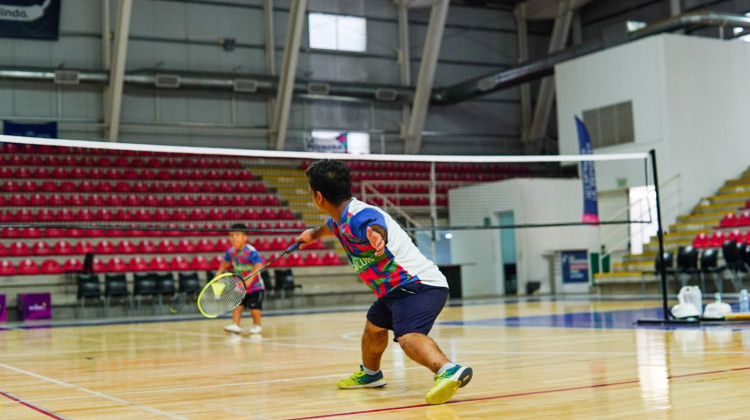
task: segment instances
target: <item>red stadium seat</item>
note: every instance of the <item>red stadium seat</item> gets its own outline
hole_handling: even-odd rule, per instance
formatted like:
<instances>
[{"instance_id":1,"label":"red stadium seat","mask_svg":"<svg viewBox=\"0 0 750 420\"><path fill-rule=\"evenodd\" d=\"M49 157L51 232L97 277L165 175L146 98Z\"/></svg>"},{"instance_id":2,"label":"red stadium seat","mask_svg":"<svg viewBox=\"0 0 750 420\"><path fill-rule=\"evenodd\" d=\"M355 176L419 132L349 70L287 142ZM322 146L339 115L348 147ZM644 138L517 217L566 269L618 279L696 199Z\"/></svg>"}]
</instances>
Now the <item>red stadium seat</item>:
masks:
<instances>
[{"instance_id":1,"label":"red stadium seat","mask_svg":"<svg viewBox=\"0 0 750 420\"><path fill-rule=\"evenodd\" d=\"M276 218L276 213L274 210L267 208L263 208L265 209L262 209L259 215L260 219L267 220L272 220Z\"/></svg>"},{"instance_id":2,"label":"red stadium seat","mask_svg":"<svg viewBox=\"0 0 750 420\"><path fill-rule=\"evenodd\" d=\"M110 241L106 240L100 240L102 241L98 242L95 248L95 252L98 254L113 254L117 253L117 249L116 248Z\"/></svg>"},{"instance_id":3,"label":"red stadium seat","mask_svg":"<svg viewBox=\"0 0 750 420\"><path fill-rule=\"evenodd\" d=\"M304 264L307 266L319 266L324 265L323 259L322 259L321 255L316 252L311 252L309 253L308 253L304 260Z\"/></svg>"},{"instance_id":4,"label":"red stadium seat","mask_svg":"<svg viewBox=\"0 0 750 420\"><path fill-rule=\"evenodd\" d=\"M10 244L8 248L8 256L29 256L30 254L29 247L23 242L17 241Z\"/></svg>"},{"instance_id":5,"label":"red stadium seat","mask_svg":"<svg viewBox=\"0 0 750 420\"><path fill-rule=\"evenodd\" d=\"M189 220L189 215L184 209L180 208L172 211L171 216L171 220L181 221L185 221Z\"/></svg>"},{"instance_id":6,"label":"red stadium seat","mask_svg":"<svg viewBox=\"0 0 750 420\"><path fill-rule=\"evenodd\" d=\"M726 239L727 241L731 241L733 240L737 242L738 243L742 243L744 240L744 235L742 231L738 229L734 229L727 234Z\"/></svg>"},{"instance_id":7,"label":"red stadium seat","mask_svg":"<svg viewBox=\"0 0 750 420\"><path fill-rule=\"evenodd\" d=\"M171 217L170 212L163 208L158 208L154 211L153 218L156 221L166 221L171 220Z\"/></svg>"},{"instance_id":8,"label":"red stadium seat","mask_svg":"<svg viewBox=\"0 0 750 420\"><path fill-rule=\"evenodd\" d=\"M197 252L213 252L216 250L216 246L214 244L210 239L206 238L202 238L197 242L196 247Z\"/></svg>"},{"instance_id":9,"label":"red stadium seat","mask_svg":"<svg viewBox=\"0 0 750 420\"><path fill-rule=\"evenodd\" d=\"M226 195L216 195L213 201L213 204L218 207L227 207L231 205L231 198Z\"/></svg>"},{"instance_id":10,"label":"red stadium seat","mask_svg":"<svg viewBox=\"0 0 750 420\"><path fill-rule=\"evenodd\" d=\"M211 269L211 265L205 257L201 255L197 255L192 259L191 264L191 269L197 271L206 271Z\"/></svg>"},{"instance_id":11,"label":"red stadium seat","mask_svg":"<svg viewBox=\"0 0 750 420\"><path fill-rule=\"evenodd\" d=\"M191 207L195 206L195 200L192 196L188 195L181 195L179 201L179 205L183 207Z\"/></svg>"},{"instance_id":12,"label":"red stadium seat","mask_svg":"<svg viewBox=\"0 0 750 420\"><path fill-rule=\"evenodd\" d=\"M728 213L721 219L720 224L721 227L731 227L736 226L738 225L738 221L737 217L735 213Z\"/></svg>"},{"instance_id":13,"label":"red stadium seat","mask_svg":"<svg viewBox=\"0 0 750 420\"><path fill-rule=\"evenodd\" d=\"M722 231L715 231L710 237L710 246L713 247L721 247L725 240L725 233Z\"/></svg>"},{"instance_id":14,"label":"red stadium seat","mask_svg":"<svg viewBox=\"0 0 750 420\"><path fill-rule=\"evenodd\" d=\"M25 180L27 181L22 182L20 186L21 191L26 192L36 192L38 189L38 185L34 182L29 180Z\"/></svg>"},{"instance_id":15,"label":"red stadium seat","mask_svg":"<svg viewBox=\"0 0 750 420\"><path fill-rule=\"evenodd\" d=\"M218 269L222 262L224 262L224 258L223 255L215 255L210 261L210 265L211 269L215 270Z\"/></svg>"},{"instance_id":16,"label":"red stadium seat","mask_svg":"<svg viewBox=\"0 0 750 420\"><path fill-rule=\"evenodd\" d=\"M63 181L58 185L58 190L62 192L73 192L77 191L77 187L76 187L75 183L74 183L70 181ZM57 179L67 179L67 177L63 178L59 178L53 174L53 177Z\"/></svg>"},{"instance_id":17,"label":"red stadium seat","mask_svg":"<svg viewBox=\"0 0 750 420\"><path fill-rule=\"evenodd\" d=\"M252 244L254 248L255 248L259 251L268 251L272 249L271 243L269 242L267 238L263 237L260 237L255 239Z\"/></svg>"},{"instance_id":18,"label":"red stadium seat","mask_svg":"<svg viewBox=\"0 0 750 420\"><path fill-rule=\"evenodd\" d=\"M65 230L65 235L69 237L82 237L83 235L83 231L82 229L74 228L69 228Z\"/></svg>"},{"instance_id":19,"label":"red stadium seat","mask_svg":"<svg viewBox=\"0 0 750 420\"><path fill-rule=\"evenodd\" d=\"M175 253L176 251L176 247L175 249L174 243L167 239L164 239L158 243L158 252L161 253Z\"/></svg>"},{"instance_id":20,"label":"red stadium seat","mask_svg":"<svg viewBox=\"0 0 750 420\"><path fill-rule=\"evenodd\" d=\"M94 220L94 215L90 209L86 208L82 208L76 213L76 217L78 221L90 221Z\"/></svg>"},{"instance_id":21,"label":"red stadium seat","mask_svg":"<svg viewBox=\"0 0 750 420\"><path fill-rule=\"evenodd\" d=\"M17 178L31 178L32 174L30 169L26 167L18 167L14 172L14 176Z\"/></svg>"},{"instance_id":22,"label":"red stadium seat","mask_svg":"<svg viewBox=\"0 0 750 420\"><path fill-rule=\"evenodd\" d=\"M111 194L107 196L106 196L104 200L106 205L112 207L121 207L125 204L121 196L116 194Z\"/></svg>"},{"instance_id":23,"label":"red stadium seat","mask_svg":"<svg viewBox=\"0 0 750 420\"><path fill-rule=\"evenodd\" d=\"M3 183L1 189L0 187L0 191L7 192L15 192L20 191L20 187L16 182L11 180L8 180Z\"/></svg>"},{"instance_id":24,"label":"red stadium seat","mask_svg":"<svg viewBox=\"0 0 750 420\"><path fill-rule=\"evenodd\" d=\"M296 253L292 253L287 256L287 262L289 266L301 266L305 265L304 260L304 259L300 254Z\"/></svg>"},{"instance_id":25,"label":"red stadium seat","mask_svg":"<svg viewBox=\"0 0 750 420\"><path fill-rule=\"evenodd\" d=\"M0 260L0 276L9 276L14 275L16 274L16 270L14 266L10 261L4 260Z\"/></svg>"},{"instance_id":26,"label":"red stadium seat","mask_svg":"<svg viewBox=\"0 0 750 420\"><path fill-rule=\"evenodd\" d=\"M8 255L7 247L1 242L0 243L0 257L4 257Z\"/></svg>"},{"instance_id":27,"label":"red stadium seat","mask_svg":"<svg viewBox=\"0 0 750 420\"><path fill-rule=\"evenodd\" d=\"M113 187L112 183L111 183L107 181L101 181L96 184L95 185L95 191L102 194L110 193L114 191L114 187Z\"/></svg>"},{"instance_id":28,"label":"red stadium seat","mask_svg":"<svg viewBox=\"0 0 750 420\"><path fill-rule=\"evenodd\" d=\"M121 254L133 254L137 252L137 247L130 240L124 239L126 240L121 240L117 245L117 252Z\"/></svg>"},{"instance_id":29,"label":"red stadium seat","mask_svg":"<svg viewBox=\"0 0 750 420\"><path fill-rule=\"evenodd\" d=\"M142 205L148 207L157 207L161 205L160 201L157 197L152 194L151 194L144 196L142 201Z\"/></svg>"},{"instance_id":30,"label":"red stadium seat","mask_svg":"<svg viewBox=\"0 0 750 420\"><path fill-rule=\"evenodd\" d=\"M61 194L53 194L49 196L48 201L48 205L51 206L64 206L67 204L67 200L64 198L66 197Z\"/></svg>"},{"instance_id":31,"label":"red stadium seat","mask_svg":"<svg viewBox=\"0 0 750 420\"><path fill-rule=\"evenodd\" d=\"M170 265L168 261L163 257L157 255L151 259L149 265L149 269L155 271L170 271Z\"/></svg>"},{"instance_id":32,"label":"red stadium seat","mask_svg":"<svg viewBox=\"0 0 750 420\"><path fill-rule=\"evenodd\" d=\"M282 257L277 260L271 264L271 266L276 267L288 267L289 265L286 258ZM274 253L270 255L269 254L268 260L272 260L278 257L279 255L278 253Z\"/></svg>"},{"instance_id":33,"label":"red stadium seat","mask_svg":"<svg viewBox=\"0 0 750 420\"><path fill-rule=\"evenodd\" d=\"M166 189L164 184L159 182L155 182L150 185L149 191L153 193L161 194L166 192Z\"/></svg>"},{"instance_id":34,"label":"red stadium seat","mask_svg":"<svg viewBox=\"0 0 750 420\"><path fill-rule=\"evenodd\" d=\"M12 194L8 200L8 205L13 206L23 207L28 205L28 201L24 195L18 194Z\"/></svg>"},{"instance_id":35,"label":"red stadium seat","mask_svg":"<svg viewBox=\"0 0 750 420\"><path fill-rule=\"evenodd\" d=\"M63 264L62 269L64 272L83 271L84 267L83 268L83 264L79 259L73 258L68 258Z\"/></svg>"},{"instance_id":36,"label":"red stadium seat","mask_svg":"<svg viewBox=\"0 0 750 420\"><path fill-rule=\"evenodd\" d=\"M231 243L228 238L221 238L217 240L215 251L220 252L225 252L232 246Z\"/></svg>"},{"instance_id":37,"label":"red stadium seat","mask_svg":"<svg viewBox=\"0 0 750 420\"><path fill-rule=\"evenodd\" d=\"M227 220L240 220L242 216L240 211L238 209L234 208L230 208L225 211L224 215L224 219Z\"/></svg>"},{"instance_id":38,"label":"red stadium seat","mask_svg":"<svg viewBox=\"0 0 750 420\"><path fill-rule=\"evenodd\" d=\"M128 265L122 258L118 257L113 257L107 262L106 271L111 272L124 272L128 271Z\"/></svg>"},{"instance_id":39,"label":"red stadium seat","mask_svg":"<svg viewBox=\"0 0 750 420\"><path fill-rule=\"evenodd\" d=\"M71 210L67 208L63 208L59 210L58 210L56 214L56 217L58 221L66 222L75 221L75 213Z\"/></svg>"},{"instance_id":40,"label":"red stadium seat","mask_svg":"<svg viewBox=\"0 0 750 420\"><path fill-rule=\"evenodd\" d=\"M104 199L101 195L97 194L91 194L90 196L89 194L87 201L87 205L93 207L100 207L105 205L105 203Z\"/></svg>"},{"instance_id":41,"label":"red stadium seat","mask_svg":"<svg viewBox=\"0 0 750 420\"><path fill-rule=\"evenodd\" d=\"M288 241L279 236L273 238L273 239L270 243L270 249L275 250L285 250L288 246Z\"/></svg>"},{"instance_id":42,"label":"red stadium seat","mask_svg":"<svg viewBox=\"0 0 750 420\"><path fill-rule=\"evenodd\" d=\"M134 218L133 214L128 210L126 209L119 209L115 215L114 214L114 219L118 221L132 221Z\"/></svg>"},{"instance_id":43,"label":"red stadium seat","mask_svg":"<svg viewBox=\"0 0 750 420\"><path fill-rule=\"evenodd\" d=\"M196 247L193 243L193 242L187 239L181 239L177 244L176 248L178 252L183 253L192 253L196 252Z\"/></svg>"},{"instance_id":44,"label":"red stadium seat","mask_svg":"<svg viewBox=\"0 0 750 420\"><path fill-rule=\"evenodd\" d=\"M63 272L61 265L57 261L52 259L48 259L43 261L41 265L41 270L40 270L42 274L59 274Z\"/></svg>"},{"instance_id":45,"label":"red stadium seat","mask_svg":"<svg viewBox=\"0 0 750 420\"><path fill-rule=\"evenodd\" d=\"M143 208L138 208L134 213L134 220L137 221L142 222L151 221L152 217L153 217L151 213L147 210Z\"/></svg>"},{"instance_id":46,"label":"red stadium seat","mask_svg":"<svg viewBox=\"0 0 750 420\"><path fill-rule=\"evenodd\" d=\"M75 253L76 254L82 254L82 255L90 252L94 252L94 246L89 242L85 240L80 240L82 241L77 242L75 246L74 245Z\"/></svg>"},{"instance_id":47,"label":"red stadium seat","mask_svg":"<svg viewBox=\"0 0 750 420\"><path fill-rule=\"evenodd\" d=\"M20 222L30 222L34 221L34 214L28 209L24 208L19 210L15 213L15 221Z\"/></svg>"},{"instance_id":48,"label":"red stadium seat","mask_svg":"<svg viewBox=\"0 0 750 420\"><path fill-rule=\"evenodd\" d=\"M189 219L192 220L207 220L207 215L205 211L201 208L195 208L193 209L192 209L189 215Z\"/></svg>"},{"instance_id":49,"label":"red stadium seat","mask_svg":"<svg viewBox=\"0 0 750 420\"><path fill-rule=\"evenodd\" d=\"M139 253L143 253L145 254L150 253L154 253L158 252L158 248L154 244L153 242L147 239L143 239L145 240L140 241L137 248Z\"/></svg>"},{"instance_id":50,"label":"red stadium seat","mask_svg":"<svg viewBox=\"0 0 750 420\"><path fill-rule=\"evenodd\" d=\"M142 271L149 271L149 265L147 261L143 258L139 256L134 256L136 257L131 258L128 264L128 271L135 271L139 272Z\"/></svg>"},{"instance_id":51,"label":"red stadium seat","mask_svg":"<svg viewBox=\"0 0 750 420\"><path fill-rule=\"evenodd\" d=\"M739 217L737 222L737 226L750 226L750 212L745 211L741 213Z\"/></svg>"},{"instance_id":52,"label":"red stadium seat","mask_svg":"<svg viewBox=\"0 0 750 420\"><path fill-rule=\"evenodd\" d=\"M212 201L210 197L206 195L199 195L196 200L196 205L199 206L208 206L212 205Z\"/></svg>"},{"instance_id":53,"label":"red stadium seat","mask_svg":"<svg viewBox=\"0 0 750 420\"><path fill-rule=\"evenodd\" d=\"M336 253L332 252L327 252L323 257L323 261L324 265L344 265L344 263Z\"/></svg>"},{"instance_id":54,"label":"red stadium seat","mask_svg":"<svg viewBox=\"0 0 750 420\"><path fill-rule=\"evenodd\" d=\"M63 229L57 228L46 228L45 231L45 235L49 238L57 238L65 236L65 232Z\"/></svg>"},{"instance_id":55,"label":"red stadium seat","mask_svg":"<svg viewBox=\"0 0 750 420\"><path fill-rule=\"evenodd\" d=\"M224 214L220 209L216 208L211 208L213 209L210 209L207 215L207 220L224 220Z\"/></svg>"},{"instance_id":56,"label":"red stadium seat","mask_svg":"<svg viewBox=\"0 0 750 420\"><path fill-rule=\"evenodd\" d=\"M58 191L58 187L56 183L52 181L43 181L41 185L40 190L44 192L56 192Z\"/></svg>"},{"instance_id":57,"label":"red stadium seat","mask_svg":"<svg viewBox=\"0 0 750 420\"><path fill-rule=\"evenodd\" d=\"M175 196L171 195L167 195L163 196L160 202L160 205L166 207L175 207L179 205L179 204Z\"/></svg>"},{"instance_id":58,"label":"red stadium seat","mask_svg":"<svg viewBox=\"0 0 750 420\"><path fill-rule=\"evenodd\" d=\"M191 263L183 256L179 255L174 257L173 257L170 264L171 270L176 271L185 271L191 269Z\"/></svg>"},{"instance_id":59,"label":"red stadium seat","mask_svg":"<svg viewBox=\"0 0 750 420\"><path fill-rule=\"evenodd\" d=\"M75 250L71 244L65 241L59 241L54 244L52 251L53 255L70 255L74 254Z\"/></svg>"},{"instance_id":60,"label":"red stadium seat","mask_svg":"<svg viewBox=\"0 0 750 420\"><path fill-rule=\"evenodd\" d=\"M103 272L107 271L107 266L105 262L100 258L95 256L92 262L92 271L95 272Z\"/></svg>"},{"instance_id":61,"label":"red stadium seat","mask_svg":"<svg viewBox=\"0 0 750 420\"><path fill-rule=\"evenodd\" d=\"M40 274L39 267L35 261L31 259L24 259L19 262L17 273L21 275L35 275Z\"/></svg>"},{"instance_id":62,"label":"red stadium seat","mask_svg":"<svg viewBox=\"0 0 750 420\"><path fill-rule=\"evenodd\" d=\"M40 241L36 241L38 242L33 243L30 251L32 255L39 256L44 256L52 254L52 249L46 242Z\"/></svg>"},{"instance_id":63,"label":"red stadium seat","mask_svg":"<svg viewBox=\"0 0 750 420\"><path fill-rule=\"evenodd\" d=\"M20 233L21 237L30 238L39 238L43 237L43 234L40 228L33 227L30 227L26 228L21 228Z\"/></svg>"},{"instance_id":64,"label":"red stadium seat","mask_svg":"<svg viewBox=\"0 0 750 420\"><path fill-rule=\"evenodd\" d=\"M142 202L141 198L138 196L134 194L128 194L123 201L122 205L130 207L137 207L141 206Z\"/></svg>"}]
</instances>

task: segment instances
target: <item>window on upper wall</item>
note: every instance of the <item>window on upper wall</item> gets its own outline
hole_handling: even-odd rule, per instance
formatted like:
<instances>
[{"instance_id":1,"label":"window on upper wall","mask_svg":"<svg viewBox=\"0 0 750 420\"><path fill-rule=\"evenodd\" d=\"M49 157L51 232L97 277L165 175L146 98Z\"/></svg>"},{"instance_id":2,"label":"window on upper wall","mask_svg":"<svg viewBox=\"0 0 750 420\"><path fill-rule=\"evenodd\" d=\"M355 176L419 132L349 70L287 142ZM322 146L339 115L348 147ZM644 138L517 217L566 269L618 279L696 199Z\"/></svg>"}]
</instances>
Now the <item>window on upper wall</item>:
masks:
<instances>
[{"instance_id":1,"label":"window on upper wall","mask_svg":"<svg viewBox=\"0 0 750 420\"><path fill-rule=\"evenodd\" d=\"M366 19L361 17L348 16L317 13L310 13L308 16L309 38L309 47L315 49L320 49L344 51L366 52Z\"/></svg>"}]
</instances>

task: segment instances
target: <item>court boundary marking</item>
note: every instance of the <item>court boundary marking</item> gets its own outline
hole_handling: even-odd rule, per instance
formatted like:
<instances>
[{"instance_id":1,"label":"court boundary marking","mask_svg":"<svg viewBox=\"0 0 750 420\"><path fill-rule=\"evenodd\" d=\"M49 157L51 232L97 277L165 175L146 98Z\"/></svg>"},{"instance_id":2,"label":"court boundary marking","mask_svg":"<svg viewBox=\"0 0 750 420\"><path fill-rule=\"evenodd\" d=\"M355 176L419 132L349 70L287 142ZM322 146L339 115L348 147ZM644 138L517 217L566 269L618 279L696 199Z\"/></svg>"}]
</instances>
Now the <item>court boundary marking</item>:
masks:
<instances>
[{"instance_id":1,"label":"court boundary marking","mask_svg":"<svg viewBox=\"0 0 750 420\"><path fill-rule=\"evenodd\" d=\"M522 392L510 394L462 399L447 402L444 404L457 404L522 397L588 389L594 389L611 387L623 385L630 385L640 383L639 379L628 380L608 383L587 385L552 389ZM401 406L377 409L357 411L341 413L326 414L311 416L286 418L285 420L305 420L329 418L393 411L432 406L428 404L414 404L416 405ZM668 380L678 379L697 376L736 372L750 370L750 366L746 367L734 368L667 376Z\"/></svg>"},{"instance_id":2,"label":"court boundary marking","mask_svg":"<svg viewBox=\"0 0 750 420\"><path fill-rule=\"evenodd\" d=\"M16 403L20 404L49 417L58 420L67 420L68 418L60 415L52 411L46 409L42 407L38 406L12 394L4 391L0 389L0 395Z\"/></svg>"}]
</instances>

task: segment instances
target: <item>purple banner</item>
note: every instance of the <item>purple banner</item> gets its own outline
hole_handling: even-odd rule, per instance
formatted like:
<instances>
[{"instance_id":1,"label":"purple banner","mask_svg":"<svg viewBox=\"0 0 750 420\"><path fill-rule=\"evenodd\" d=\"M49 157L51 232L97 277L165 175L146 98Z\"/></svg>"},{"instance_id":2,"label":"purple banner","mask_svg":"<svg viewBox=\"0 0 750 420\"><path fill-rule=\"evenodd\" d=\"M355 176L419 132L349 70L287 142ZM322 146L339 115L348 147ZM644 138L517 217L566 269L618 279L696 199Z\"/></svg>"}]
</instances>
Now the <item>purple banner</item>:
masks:
<instances>
[{"instance_id":1,"label":"purple banner","mask_svg":"<svg viewBox=\"0 0 750 420\"><path fill-rule=\"evenodd\" d=\"M4 294L0 294L0 322L5 322L8 320L7 319L6 298Z\"/></svg>"},{"instance_id":2,"label":"purple banner","mask_svg":"<svg viewBox=\"0 0 750 420\"><path fill-rule=\"evenodd\" d=\"M28 293L24 294L18 294L18 298L17 302L18 308L18 316L19 320L51 319L51 300L50 293Z\"/></svg>"},{"instance_id":3,"label":"purple banner","mask_svg":"<svg viewBox=\"0 0 750 420\"><path fill-rule=\"evenodd\" d=\"M583 187L583 214L582 221L585 223L598 223L599 219L598 214L598 209L596 183L595 170L593 161L582 161L580 165L581 167L581 176ZM591 140L588 132L583 122L577 117L575 117L578 134L580 155L589 155L593 154L593 150Z\"/></svg>"}]
</instances>

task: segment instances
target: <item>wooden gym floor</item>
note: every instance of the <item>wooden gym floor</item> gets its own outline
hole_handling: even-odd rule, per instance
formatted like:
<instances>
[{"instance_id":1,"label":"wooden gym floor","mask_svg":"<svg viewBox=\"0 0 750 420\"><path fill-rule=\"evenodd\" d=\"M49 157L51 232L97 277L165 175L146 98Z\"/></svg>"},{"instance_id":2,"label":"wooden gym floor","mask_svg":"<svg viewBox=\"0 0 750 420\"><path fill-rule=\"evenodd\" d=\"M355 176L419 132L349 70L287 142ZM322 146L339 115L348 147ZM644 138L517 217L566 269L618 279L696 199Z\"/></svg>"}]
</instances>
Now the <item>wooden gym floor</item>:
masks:
<instances>
[{"instance_id":1,"label":"wooden gym floor","mask_svg":"<svg viewBox=\"0 0 750 420\"><path fill-rule=\"evenodd\" d=\"M208 320L188 315L140 323L130 320L85 325L61 324L10 324L0 329L0 419L499 419L704 419L747 418L750 412L750 390L747 379L750 368L750 326L743 324L672 328L634 326L635 319L661 318L660 300L600 300L584 298L545 298L453 303L444 310L431 334L451 360L474 367L474 379L445 405L427 406L423 397L432 385L431 372L409 360L395 343L388 344L382 366L388 386L381 389L337 390L336 381L356 371L360 360L359 336L364 324L365 307L301 313L265 312L262 336L230 336L221 331L226 319Z\"/></svg>"}]
</instances>

